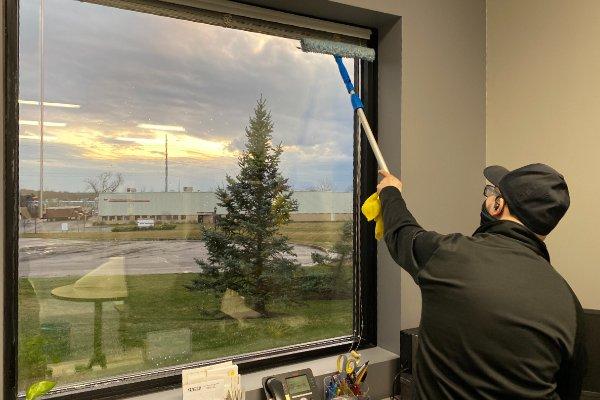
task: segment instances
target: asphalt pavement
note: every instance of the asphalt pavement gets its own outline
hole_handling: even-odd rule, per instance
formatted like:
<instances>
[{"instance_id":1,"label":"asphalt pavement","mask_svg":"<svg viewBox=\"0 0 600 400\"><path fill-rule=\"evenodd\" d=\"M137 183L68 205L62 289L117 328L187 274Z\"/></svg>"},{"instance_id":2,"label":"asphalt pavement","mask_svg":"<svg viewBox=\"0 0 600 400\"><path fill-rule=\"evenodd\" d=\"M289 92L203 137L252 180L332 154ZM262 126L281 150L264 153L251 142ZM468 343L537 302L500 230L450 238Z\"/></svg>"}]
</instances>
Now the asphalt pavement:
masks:
<instances>
[{"instance_id":1,"label":"asphalt pavement","mask_svg":"<svg viewBox=\"0 0 600 400\"><path fill-rule=\"evenodd\" d=\"M106 262L109 257L123 257L126 275L185 273L192 273L200 271L194 259L205 259L209 256L203 241L171 240L154 241L148 240L124 241L99 241L29 238L19 238L19 277L49 277L82 276ZM320 251L307 246L295 245L294 250L298 262L304 266L312 265L311 253Z\"/></svg>"}]
</instances>

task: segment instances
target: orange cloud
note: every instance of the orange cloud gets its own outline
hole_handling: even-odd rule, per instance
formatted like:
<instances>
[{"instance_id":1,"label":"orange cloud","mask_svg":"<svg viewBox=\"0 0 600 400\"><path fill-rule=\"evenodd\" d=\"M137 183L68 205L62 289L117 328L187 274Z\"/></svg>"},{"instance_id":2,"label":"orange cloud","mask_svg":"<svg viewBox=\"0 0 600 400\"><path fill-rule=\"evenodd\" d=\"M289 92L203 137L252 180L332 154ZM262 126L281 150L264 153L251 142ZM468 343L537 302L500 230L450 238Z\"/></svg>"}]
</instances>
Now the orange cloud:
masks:
<instances>
[{"instance_id":1,"label":"orange cloud","mask_svg":"<svg viewBox=\"0 0 600 400\"><path fill-rule=\"evenodd\" d=\"M142 132L132 131L105 132L88 128L65 127L61 128L48 129L44 137L47 142L75 147L74 152L87 159L94 160L112 160L127 159L127 161L160 159L164 158L165 142L165 132L159 131ZM183 132L168 132L168 146L169 158L181 158L199 160L213 160L217 158L236 158L238 153L227 149L231 141L219 140L209 140L195 137ZM28 132L20 132L20 138L27 140L39 140L39 134Z\"/></svg>"}]
</instances>

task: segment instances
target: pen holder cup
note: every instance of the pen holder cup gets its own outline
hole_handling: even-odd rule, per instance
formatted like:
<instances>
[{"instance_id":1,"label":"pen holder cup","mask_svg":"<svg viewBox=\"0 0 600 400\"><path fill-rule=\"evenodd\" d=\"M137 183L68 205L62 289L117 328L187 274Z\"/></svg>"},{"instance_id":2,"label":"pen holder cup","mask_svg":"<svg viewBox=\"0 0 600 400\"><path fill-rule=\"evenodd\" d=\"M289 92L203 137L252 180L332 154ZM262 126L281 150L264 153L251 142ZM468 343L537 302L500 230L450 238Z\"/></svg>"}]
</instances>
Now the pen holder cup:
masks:
<instances>
[{"instance_id":1,"label":"pen holder cup","mask_svg":"<svg viewBox=\"0 0 600 400\"><path fill-rule=\"evenodd\" d=\"M329 395L328 390L328 388L331 384L333 378L330 376L328 376L324 378L324 397L322 397L326 400L370 400L370 396L366 395L345 395L333 396Z\"/></svg>"}]
</instances>

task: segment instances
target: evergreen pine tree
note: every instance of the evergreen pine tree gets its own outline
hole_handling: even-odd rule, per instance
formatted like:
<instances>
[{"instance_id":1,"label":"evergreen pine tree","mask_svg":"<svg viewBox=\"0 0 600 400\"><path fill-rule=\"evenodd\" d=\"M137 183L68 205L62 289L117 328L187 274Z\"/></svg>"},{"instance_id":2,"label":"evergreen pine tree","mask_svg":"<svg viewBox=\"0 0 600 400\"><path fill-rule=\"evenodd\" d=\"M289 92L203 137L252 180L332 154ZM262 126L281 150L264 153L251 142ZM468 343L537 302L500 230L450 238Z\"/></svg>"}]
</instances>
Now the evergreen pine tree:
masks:
<instances>
[{"instance_id":1,"label":"evergreen pine tree","mask_svg":"<svg viewBox=\"0 0 600 400\"><path fill-rule=\"evenodd\" d=\"M286 236L280 234L278 228L290 221L290 213L298 209L297 203L292 197L292 192L287 179L282 176L278 168L283 149L281 145L273 146L272 142L273 122L265 100L261 95L246 128L246 146L238 160L240 171L235 178L227 175L225 187L220 187L216 191L219 206L225 208L226 213L218 219L214 227L203 229L204 241L209 254L207 260L195 260L202 271L193 283L192 289L209 290L221 295L227 289L235 290L246 299L247 305L263 315L267 315L267 305L272 299L285 297L289 291L298 263L291 256L295 256Z\"/></svg>"},{"instance_id":2,"label":"evergreen pine tree","mask_svg":"<svg viewBox=\"0 0 600 400\"><path fill-rule=\"evenodd\" d=\"M332 250L335 256L318 253L312 253L311 256L314 263L330 267L330 271L327 277L323 277L321 280L328 283L325 288L328 294L326 297L330 299L337 299L344 298L351 290L352 274L344 269L352 266L353 247L353 225L352 221L347 221L342 225L340 239L333 245Z\"/></svg>"}]
</instances>

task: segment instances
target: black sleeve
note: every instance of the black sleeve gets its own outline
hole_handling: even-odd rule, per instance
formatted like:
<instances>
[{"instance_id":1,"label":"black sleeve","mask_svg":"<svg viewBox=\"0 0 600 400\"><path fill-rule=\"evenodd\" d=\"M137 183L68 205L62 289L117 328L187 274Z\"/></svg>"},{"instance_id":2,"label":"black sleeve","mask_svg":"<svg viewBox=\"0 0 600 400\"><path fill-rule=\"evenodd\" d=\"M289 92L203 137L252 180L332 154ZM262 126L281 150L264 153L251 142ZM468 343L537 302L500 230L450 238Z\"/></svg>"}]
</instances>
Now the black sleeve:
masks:
<instances>
[{"instance_id":1,"label":"black sleeve","mask_svg":"<svg viewBox=\"0 0 600 400\"><path fill-rule=\"evenodd\" d=\"M407 208L406 204L399 190L393 186L382 189L379 195L382 206L384 233L384 238L392 258L418 282L418 273L420 268L424 266L437 249L444 235L431 231L426 231L420 226Z\"/></svg>"},{"instance_id":2,"label":"black sleeve","mask_svg":"<svg viewBox=\"0 0 600 400\"><path fill-rule=\"evenodd\" d=\"M576 319L577 324L573 351L571 355L567 355L561 364L560 369L557 375L557 392L562 400L579 400L582 390L583 376L584 378L587 368L587 354L584 341L585 337L585 326L583 309L575 294L569 287L574 301L577 315Z\"/></svg>"}]
</instances>

